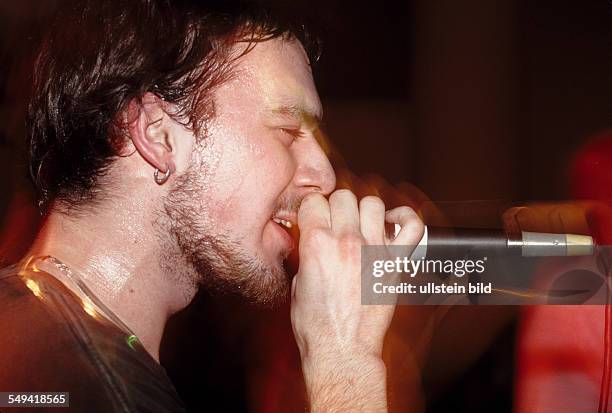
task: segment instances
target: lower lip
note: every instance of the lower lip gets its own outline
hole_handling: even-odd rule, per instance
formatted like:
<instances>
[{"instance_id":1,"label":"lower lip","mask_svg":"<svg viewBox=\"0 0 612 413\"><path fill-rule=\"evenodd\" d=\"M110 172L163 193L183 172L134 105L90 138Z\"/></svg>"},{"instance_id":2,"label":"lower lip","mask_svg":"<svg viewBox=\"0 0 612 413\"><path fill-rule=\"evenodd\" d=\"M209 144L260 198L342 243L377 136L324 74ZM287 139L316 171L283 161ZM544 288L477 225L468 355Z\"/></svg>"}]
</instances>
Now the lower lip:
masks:
<instances>
[{"instance_id":1,"label":"lower lip","mask_svg":"<svg viewBox=\"0 0 612 413\"><path fill-rule=\"evenodd\" d=\"M269 220L272 224L281 235L283 241L286 245L286 249L289 251L293 250L294 246L294 241L290 234L283 228L280 226L283 224L278 224L272 220Z\"/></svg>"}]
</instances>

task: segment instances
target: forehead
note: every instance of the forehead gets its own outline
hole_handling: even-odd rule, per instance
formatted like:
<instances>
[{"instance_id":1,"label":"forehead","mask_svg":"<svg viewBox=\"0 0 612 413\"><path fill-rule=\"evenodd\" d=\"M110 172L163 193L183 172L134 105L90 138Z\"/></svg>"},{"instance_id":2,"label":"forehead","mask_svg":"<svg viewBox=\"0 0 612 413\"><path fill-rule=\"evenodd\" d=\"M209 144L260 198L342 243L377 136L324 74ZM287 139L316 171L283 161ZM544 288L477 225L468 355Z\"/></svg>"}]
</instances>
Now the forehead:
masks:
<instances>
[{"instance_id":1,"label":"forehead","mask_svg":"<svg viewBox=\"0 0 612 413\"><path fill-rule=\"evenodd\" d=\"M298 41L279 38L269 40L254 45L253 49L239 59L236 65L234 80L238 82L241 87L245 88L262 109L274 110L284 107L294 107L321 116L321 106L306 53ZM243 50L246 44L239 44L237 47Z\"/></svg>"}]
</instances>

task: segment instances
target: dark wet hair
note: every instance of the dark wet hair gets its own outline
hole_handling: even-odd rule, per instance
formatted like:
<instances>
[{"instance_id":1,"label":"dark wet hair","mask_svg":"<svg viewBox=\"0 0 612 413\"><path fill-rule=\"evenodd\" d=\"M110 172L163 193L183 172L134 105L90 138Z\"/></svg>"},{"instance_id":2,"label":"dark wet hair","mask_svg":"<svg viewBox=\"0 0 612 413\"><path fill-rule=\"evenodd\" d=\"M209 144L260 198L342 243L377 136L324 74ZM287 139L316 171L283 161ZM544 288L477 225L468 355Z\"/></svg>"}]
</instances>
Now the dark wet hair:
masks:
<instances>
[{"instance_id":1,"label":"dark wet hair","mask_svg":"<svg viewBox=\"0 0 612 413\"><path fill-rule=\"evenodd\" d=\"M319 58L319 42L307 32L304 24L284 13L264 8L256 4L238 1L196 2L165 0L86 0L74 2L59 14L44 40L34 70L32 93L28 110L28 124L30 171L43 205L57 199L62 207L72 208L96 199L102 193L99 183L120 151L125 140L125 124L120 115L132 99L139 99L149 91L180 108L172 116L186 120L185 124L201 136L207 119L215 114L210 93L231 74L230 48L238 42L245 42L244 54L257 42L279 37L295 38L303 44L312 62Z\"/></svg>"}]
</instances>

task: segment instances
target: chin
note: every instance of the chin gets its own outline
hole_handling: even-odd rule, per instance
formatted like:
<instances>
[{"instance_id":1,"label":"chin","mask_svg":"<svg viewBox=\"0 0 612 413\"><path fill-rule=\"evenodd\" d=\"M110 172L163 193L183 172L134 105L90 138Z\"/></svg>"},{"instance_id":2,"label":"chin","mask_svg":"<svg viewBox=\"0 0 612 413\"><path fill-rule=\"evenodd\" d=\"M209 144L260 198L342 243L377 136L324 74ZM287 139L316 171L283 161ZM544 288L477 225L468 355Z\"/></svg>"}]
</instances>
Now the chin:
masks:
<instances>
[{"instance_id":1,"label":"chin","mask_svg":"<svg viewBox=\"0 0 612 413\"><path fill-rule=\"evenodd\" d=\"M206 274L202 274L203 287L214 292L237 294L248 302L259 306L274 307L286 301L289 296L291 281L283 265L283 257L278 254L271 258L260 255L251 254L235 250L231 253L223 255L223 260L212 260L207 262L209 266Z\"/></svg>"}]
</instances>

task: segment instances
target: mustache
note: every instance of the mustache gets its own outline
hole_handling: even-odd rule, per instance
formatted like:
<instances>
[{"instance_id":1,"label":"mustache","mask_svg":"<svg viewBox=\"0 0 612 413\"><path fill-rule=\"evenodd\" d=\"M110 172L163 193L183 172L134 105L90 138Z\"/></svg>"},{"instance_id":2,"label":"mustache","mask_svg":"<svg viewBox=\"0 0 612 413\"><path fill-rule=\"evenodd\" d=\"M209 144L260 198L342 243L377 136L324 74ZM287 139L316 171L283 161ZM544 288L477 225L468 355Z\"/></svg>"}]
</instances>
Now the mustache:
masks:
<instances>
[{"instance_id":1,"label":"mustache","mask_svg":"<svg viewBox=\"0 0 612 413\"><path fill-rule=\"evenodd\" d=\"M273 211L272 216L273 216L281 212L289 213L298 215L297 213L303 200L304 196L298 196L292 195L294 196L283 196L279 198L275 207Z\"/></svg>"}]
</instances>

